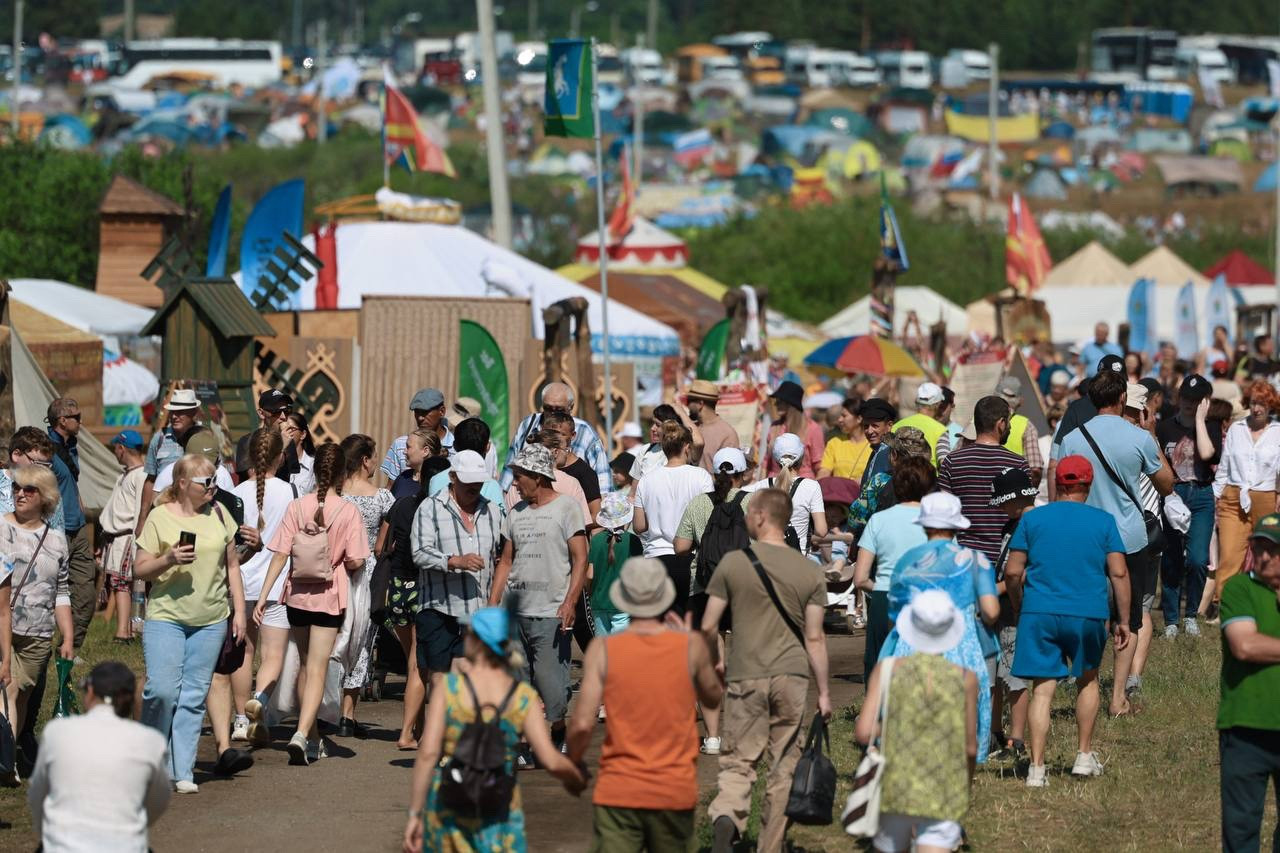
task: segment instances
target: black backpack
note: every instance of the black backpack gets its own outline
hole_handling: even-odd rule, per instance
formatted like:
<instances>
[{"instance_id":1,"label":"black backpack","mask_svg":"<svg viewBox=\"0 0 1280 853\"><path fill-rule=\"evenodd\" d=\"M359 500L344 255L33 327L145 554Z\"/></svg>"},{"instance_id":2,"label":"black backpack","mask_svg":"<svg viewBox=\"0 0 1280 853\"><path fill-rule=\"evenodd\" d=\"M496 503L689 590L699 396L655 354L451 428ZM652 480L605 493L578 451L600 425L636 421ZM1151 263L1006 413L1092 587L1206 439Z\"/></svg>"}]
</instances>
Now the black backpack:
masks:
<instances>
[{"instance_id":1,"label":"black backpack","mask_svg":"<svg viewBox=\"0 0 1280 853\"><path fill-rule=\"evenodd\" d=\"M507 742L500 718L520 683L515 680L502 703L495 707L492 719L484 720L483 708L467 675L461 674L475 704L475 719L464 727L452 756L442 772L440 791L441 803L460 815L506 820L516 782L514 773L507 771Z\"/></svg>"},{"instance_id":2,"label":"black backpack","mask_svg":"<svg viewBox=\"0 0 1280 853\"><path fill-rule=\"evenodd\" d=\"M803 552L798 532L790 523L784 533L784 540L787 545L795 550ZM794 497L799 486L805 479L804 477L796 477L789 491L789 496L794 502ZM769 479L769 487L773 487L774 483L772 478Z\"/></svg>"},{"instance_id":3,"label":"black backpack","mask_svg":"<svg viewBox=\"0 0 1280 853\"><path fill-rule=\"evenodd\" d=\"M726 500L714 506L699 542L695 572L696 581L705 589L721 560L728 553L744 549L750 545L742 503L747 493L740 490L732 500Z\"/></svg>"}]
</instances>

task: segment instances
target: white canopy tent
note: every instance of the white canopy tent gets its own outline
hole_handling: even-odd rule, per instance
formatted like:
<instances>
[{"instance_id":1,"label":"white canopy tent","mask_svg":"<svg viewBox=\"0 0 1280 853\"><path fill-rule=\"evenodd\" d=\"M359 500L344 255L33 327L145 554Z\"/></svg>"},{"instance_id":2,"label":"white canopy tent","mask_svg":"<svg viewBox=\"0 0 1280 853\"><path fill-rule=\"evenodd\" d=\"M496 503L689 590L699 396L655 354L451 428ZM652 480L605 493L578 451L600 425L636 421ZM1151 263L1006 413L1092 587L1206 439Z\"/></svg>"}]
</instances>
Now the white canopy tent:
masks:
<instances>
[{"instance_id":1,"label":"white canopy tent","mask_svg":"<svg viewBox=\"0 0 1280 853\"><path fill-rule=\"evenodd\" d=\"M43 279L10 279L11 297L78 329L107 338L115 336L136 336L153 315L153 310L81 287L60 281Z\"/></svg>"},{"instance_id":2,"label":"white canopy tent","mask_svg":"<svg viewBox=\"0 0 1280 853\"><path fill-rule=\"evenodd\" d=\"M964 309L926 286L896 286L894 290L894 330L901 330L905 325L908 312L914 310L926 332L929 326L940 319L946 323L949 334L960 335L968 330L968 319ZM870 333L870 296L864 296L820 324L821 332L833 338Z\"/></svg>"}]
</instances>

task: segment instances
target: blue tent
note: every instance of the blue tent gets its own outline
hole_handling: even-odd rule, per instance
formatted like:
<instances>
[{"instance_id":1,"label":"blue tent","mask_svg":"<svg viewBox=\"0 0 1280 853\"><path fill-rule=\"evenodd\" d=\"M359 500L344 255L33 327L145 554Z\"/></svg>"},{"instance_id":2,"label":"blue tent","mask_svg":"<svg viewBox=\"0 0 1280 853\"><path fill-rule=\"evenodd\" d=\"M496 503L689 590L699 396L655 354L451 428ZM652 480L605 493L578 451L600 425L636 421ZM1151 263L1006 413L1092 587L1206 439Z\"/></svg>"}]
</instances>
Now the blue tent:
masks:
<instances>
[{"instance_id":1,"label":"blue tent","mask_svg":"<svg viewBox=\"0 0 1280 853\"><path fill-rule=\"evenodd\" d=\"M1042 136L1046 138L1065 139L1072 139L1075 135L1075 128L1070 124L1064 121L1059 120L1048 125L1042 132Z\"/></svg>"},{"instance_id":2,"label":"blue tent","mask_svg":"<svg viewBox=\"0 0 1280 853\"><path fill-rule=\"evenodd\" d=\"M1277 164L1272 162L1258 178L1253 187L1254 192L1274 192L1277 187Z\"/></svg>"}]
</instances>

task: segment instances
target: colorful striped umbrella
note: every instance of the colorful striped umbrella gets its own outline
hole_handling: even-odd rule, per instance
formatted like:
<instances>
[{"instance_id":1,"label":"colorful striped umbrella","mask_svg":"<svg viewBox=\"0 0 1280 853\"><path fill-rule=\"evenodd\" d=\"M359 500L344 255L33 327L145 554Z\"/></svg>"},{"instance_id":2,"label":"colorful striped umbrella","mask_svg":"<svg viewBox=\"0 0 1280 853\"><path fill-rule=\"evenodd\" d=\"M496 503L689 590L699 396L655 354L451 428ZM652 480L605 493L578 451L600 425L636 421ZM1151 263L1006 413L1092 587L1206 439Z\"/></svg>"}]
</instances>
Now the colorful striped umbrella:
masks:
<instances>
[{"instance_id":1,"label":"colorful striped umbrella","mask_svg":"<svg viewBox=\"0 0 1280 853\"><path fill-rule=\"evenodd\" d=\"M821 345L804 359L804 364L813 368L847 374L863 374L909 378L923 378L926 374L919 364L906 350L889 340L870 335L859 335L831 340Z\"/></svg>"}]
</instances>

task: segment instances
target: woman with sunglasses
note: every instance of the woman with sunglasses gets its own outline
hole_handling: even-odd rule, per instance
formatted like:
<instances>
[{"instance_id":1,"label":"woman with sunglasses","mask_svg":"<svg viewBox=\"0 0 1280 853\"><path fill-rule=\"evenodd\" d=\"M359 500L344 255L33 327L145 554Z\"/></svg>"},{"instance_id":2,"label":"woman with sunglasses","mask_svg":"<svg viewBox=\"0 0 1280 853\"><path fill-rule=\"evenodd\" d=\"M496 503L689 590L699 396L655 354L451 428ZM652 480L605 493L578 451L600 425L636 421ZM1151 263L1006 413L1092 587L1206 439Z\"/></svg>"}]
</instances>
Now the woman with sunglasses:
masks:
<instances>
[{"instance_id":1,"label":"woman with sunglasses","mask_svg":"<svg viewBox=\"0 0 1280 853\"><path fill-rule=\"evenodd\" d=\"M168 740L171 775L178 793L197 793L193 771L209 688L229 624L235 640L243 642L246 632L243 586L235 540L238 527L232 517L211 501L217 486L213 464L202 455L186 454L175 464L172 484L161 493L138 538L134 572L136 578L152 582L143 634L146 679L141 720L159 731Z\"/></svg>"},{"instance_id":2,"label":"woman with sunglasses","mask_svg":"<svg viewBox=\"0 0 1280 853\"><path fill-rule=\"evenodd\" d=\"M22 731L28 702L50 659L55 626L61 638L57 654L69 660L73 655L73 630L69 578L69 548L63 532L50 524L47 519L61 501L56 479L48 467L25 465L11 470L14 510L0 517L0 553L3 557L0 573L8 576L8 602L0 601L10 622L11 641L7 656L8 676L0 662L0 681L7 681L8 706L4 712L16 733Z\"/></svg>"}]
</instances>

